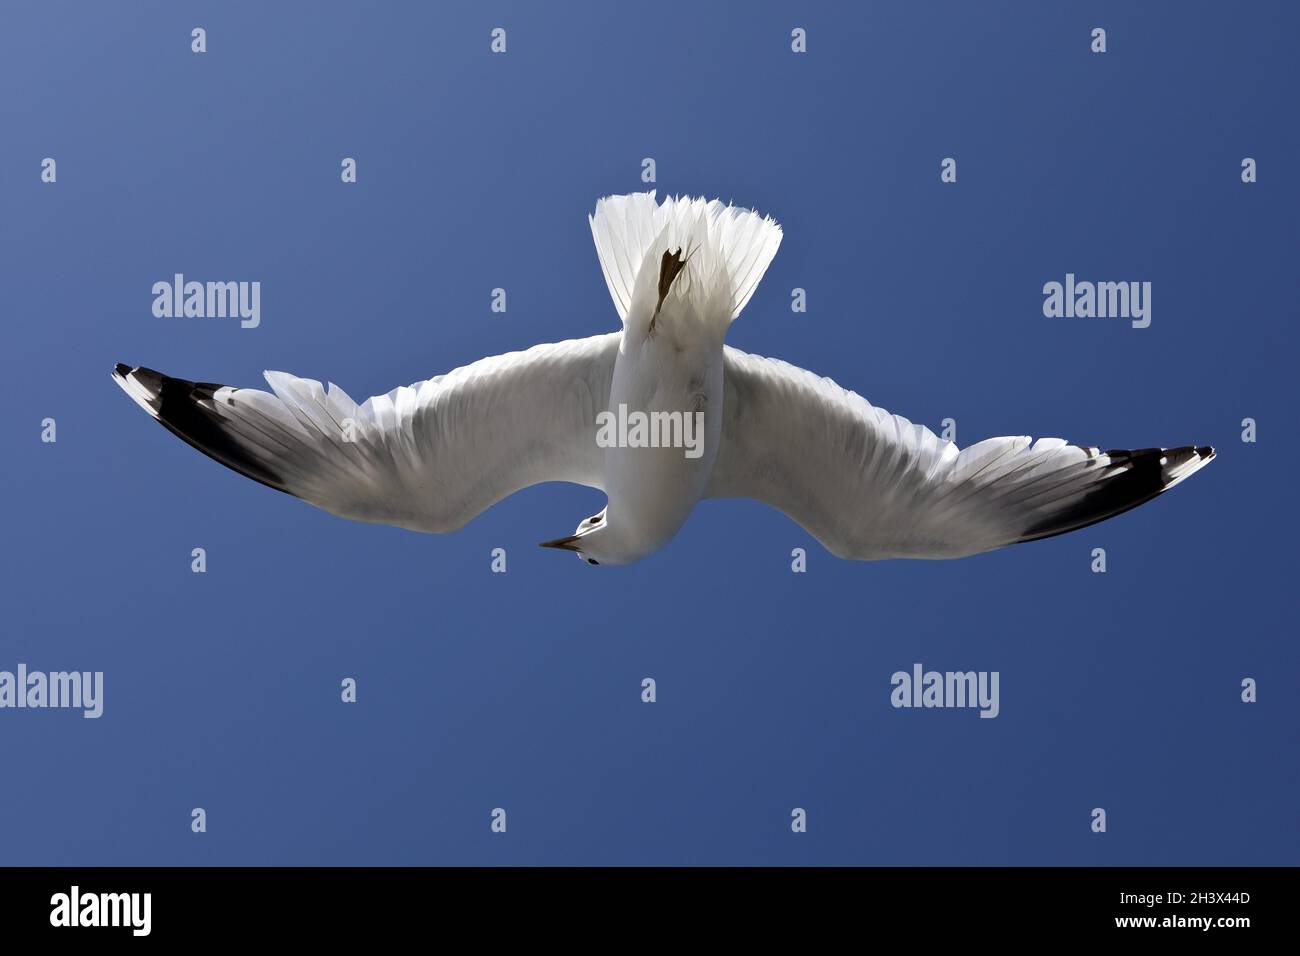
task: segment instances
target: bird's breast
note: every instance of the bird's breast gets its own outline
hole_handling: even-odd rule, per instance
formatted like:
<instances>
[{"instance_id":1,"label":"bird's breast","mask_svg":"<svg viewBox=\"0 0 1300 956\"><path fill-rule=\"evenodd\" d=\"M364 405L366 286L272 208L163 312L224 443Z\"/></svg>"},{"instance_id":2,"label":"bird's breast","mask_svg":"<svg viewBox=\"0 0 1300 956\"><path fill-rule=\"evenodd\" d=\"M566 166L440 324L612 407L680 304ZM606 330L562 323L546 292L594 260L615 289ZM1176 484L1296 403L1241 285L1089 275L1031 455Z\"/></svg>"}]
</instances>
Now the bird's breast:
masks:
<instances>
[{"instance_id":1,"label":"bird's breast","mask_svg":"<svg viewBox=\"0 0 1300 956\"><path fill-rule=\"evenodd\" d=\"M602 434L598 437L604 449L606 486L612 519L636 528L639 534L660 546L675 534L705 490L716 458L721 430L723 388L722 349L682 348L667 337L655 336L637 348L621 351L614 370L609 407L601 420Z\"/></svg>"}]
</instances>

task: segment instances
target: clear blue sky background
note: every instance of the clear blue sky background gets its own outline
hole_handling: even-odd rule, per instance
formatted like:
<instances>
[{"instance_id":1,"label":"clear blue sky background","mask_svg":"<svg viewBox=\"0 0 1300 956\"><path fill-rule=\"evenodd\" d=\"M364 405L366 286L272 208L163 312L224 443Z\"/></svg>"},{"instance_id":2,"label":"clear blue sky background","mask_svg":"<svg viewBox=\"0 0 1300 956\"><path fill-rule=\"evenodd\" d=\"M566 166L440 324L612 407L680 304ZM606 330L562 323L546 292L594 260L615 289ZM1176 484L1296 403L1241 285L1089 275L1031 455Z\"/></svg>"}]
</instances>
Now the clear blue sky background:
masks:
<instances>
[{"instance_id":1,"label":"clear blue sky background","mask_svg":"<svg viewBox=\"0 0 1300 956\"><path fill-rule=\"evenodd\" d=\"M495 863L1276 864L1300 860L1295 555L1297 236L1294 3L472 4L26 3L0 13L0 264L4 306L2 668L104 670L105 715L0 710L0 864L491 864ZM730 198L776 216L786 240L729 342L805 366L931 428L953 416L962 444L998 434L1055 435L1108 447L1214 443L1220 459L1194 480L1140 510L1080 533L958 562L840 563L785 517L753 501L705 502L671 547L631 569L596 569L536 546L602 506L598 492L559 484L525 490L447 538L348 523L220 469L146 419L109 380L114 361L143 364L188 378L256 386L265 367L338 382L359 398L497 353L617 327L584 219L599 195L637 190L643 156L656 159L659 190ZM920 661L928 668L1001 671L1001 716L891 709L889 675ZM152 317L150 285L177 272L196 279L262 281L262 326ZM1041 287L1065 277L1153 282L1153 324L1044 318ZM508 29L508 54L489 54L489 30ZM340 183L341 157L358 159L359 183ZM1092 27L1107 28L1109 53L1089 52ZM489 833L491 808L507 808L508 833ZM490 289L508 289L508 313L489 312ZM1239 181L1244 156L1259 160L1258 184ZM790 573L793 547L809 549L808 573ZM208 53L190 53L192 27L208 29ZM807 808L808 833L790 833L791 808ZM958 183L939 183L944 156L958 159ZM338 700L345 676L359 680L358 704ZM58 184L38 181L45 156L58 159ZM1258 704L1238 699L1245 676L1259 680ZM190 573L191 548L207 549L208 573ZM190 833L191 808L207 809L208 833ZM793 27L808 29L808 54L790 52ZM489 573L494 547L508 549L508 573ZM791 288L807 289L808 313L790 312ZM1107 809L1108 833L1090 832L1091 808ZM644 676L658 680L658 703L639 701ZM57 419L57 444L40 443L44 417ZM1259 421L1256 445L1239 440L1246 416ZM1095 547L1107 549L1108 573L1089 572Z\"/></svg>"}]
</instances>

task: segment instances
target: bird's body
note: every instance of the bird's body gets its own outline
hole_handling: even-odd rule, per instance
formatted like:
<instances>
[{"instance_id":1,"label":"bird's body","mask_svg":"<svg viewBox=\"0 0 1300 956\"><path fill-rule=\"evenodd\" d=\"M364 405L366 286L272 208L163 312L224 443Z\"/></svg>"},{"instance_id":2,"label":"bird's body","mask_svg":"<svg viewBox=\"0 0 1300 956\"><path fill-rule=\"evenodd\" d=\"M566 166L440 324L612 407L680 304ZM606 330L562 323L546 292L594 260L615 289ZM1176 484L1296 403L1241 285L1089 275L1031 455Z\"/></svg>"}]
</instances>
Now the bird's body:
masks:
<instances>
[{"instance_id":1,"label":"bird's body","mask_svg":"<svg viewBox=\"0 0 1300 956\"><path fill-rule=\"evenodd\" d=\"M669 199L658 205L652 193L601 199L590 222L602 268L623 330L490 358L356 405L341 389L274 371L266 374L274 393L178 380L147 369L119 365L113 376L137 403L181 438L229 468L344 517L431 532L450 532L513 491L544 481L572 481L606 491L607 507L549 546L576 551L591 564L630 564L666 545L703 497L755 497L786 512L838 556L856 559L964 556L1083 527L1139 505L1189 476L1214 457L1208 446L1105 452L1056 439L996 438L963 449L809 372L725 346L725 336L775 254L782 233L772 220L713 201ZM610 419L629 415L672 424L671 441L604 440Z\"/></svg>"},{"instance_id":2,"label":"bird's body","mask_svg":"<svg viewBox=\"0 0 1300 956\"><path fill-rule=\"evenodd\" d=\"M701 426L701 455L688 458L680 445L629 447L619 443L605 449L606 527L601 530L606 562L628 563L659 549L673 537L706 492L716 458L722 425L724 337L736 311L729 267L721 252L725 229L716 228L703 201L656 205L647 197L622 197L630 208L618 210L649 221L657 234L641 254L640 266L626 286L627 302L607 411L616 416L628 408L649 416L666 415ZM601 205L592 223L598 246L617 213ZM743 221L761 223L773 254L780 235L775 224L744 212ZM617 237L608 236L611 258L619 258ZM610 287L616 303L625 292Z\"/></svg>"},{"instance_id":3,"label":"bird's body","mask_svg":"<svg viewBox=\"0 0 1300 956\"><path fill-rule=\"evenodd\" d=\"M683 416L702 415L702 455L697 458L687 457L679 446L629 448L618 444L604 449L605 489L608 499L608 513L616 516L609 533L618 537L620 555L631 560L656 551L674 536L706 491L716 457L721 428L723 388L723 345L721 341L691 340L678 342L670 332L673 316L662 317L655 336L639 340L624 332L614 370L608 411L617 417L620 408Z\"/></svg>"}]
</instances>

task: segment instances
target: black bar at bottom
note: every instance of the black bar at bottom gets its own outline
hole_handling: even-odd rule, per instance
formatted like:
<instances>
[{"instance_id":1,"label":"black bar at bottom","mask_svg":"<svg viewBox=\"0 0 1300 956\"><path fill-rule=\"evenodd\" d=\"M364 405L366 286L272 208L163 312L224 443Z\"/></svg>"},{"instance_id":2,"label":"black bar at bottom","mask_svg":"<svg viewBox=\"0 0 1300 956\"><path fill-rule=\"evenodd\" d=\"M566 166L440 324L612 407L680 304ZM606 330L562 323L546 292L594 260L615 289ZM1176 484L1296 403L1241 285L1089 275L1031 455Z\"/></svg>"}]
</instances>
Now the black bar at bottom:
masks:
<instances>
[{"instance_id":1,"label":"black bar at bottom","mask_svg":"<svg viewBox=\"0 0 1300 956\"><path fill-rule=\"evenodd\" d=\"M1276 935L1293 919L1297 870L1286 868L662 868L646 869L518 868L0 868L0 925L6 941L34 936L88 943L145 936L175 942L253 941L279 937L334 943L466 931L495 942L503 933L520 932L538 942L559 935L575 939L597 931L609 944L620 938L667 941L663 933L718 934L734 942L751 935L770 943L772 933L806 934L919 932L926 940L958 936L973 940L1098 936L1182 939L1197 936L1228 943L1258 931Z\"/></svg>"}]
</instances>

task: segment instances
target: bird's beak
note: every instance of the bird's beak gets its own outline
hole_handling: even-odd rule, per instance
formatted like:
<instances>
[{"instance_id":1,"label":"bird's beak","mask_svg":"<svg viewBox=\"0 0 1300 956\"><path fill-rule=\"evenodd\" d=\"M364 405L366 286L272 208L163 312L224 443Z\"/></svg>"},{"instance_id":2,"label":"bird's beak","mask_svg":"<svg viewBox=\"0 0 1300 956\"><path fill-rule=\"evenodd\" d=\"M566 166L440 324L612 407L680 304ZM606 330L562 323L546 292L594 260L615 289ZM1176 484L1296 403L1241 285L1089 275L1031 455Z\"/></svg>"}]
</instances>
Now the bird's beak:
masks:
<instances>
[{"instance_id":1,"label":"bird's beak","mask_svg":"<svg viewBox=\"0 0 1300 956\"><path fill-rule=\"evenodd\" d=\"M564 537L540 543L539 547L563 549L576 552L580 550L575 543L579 538L579 535L575 534Z\"/></svg>"}]
</instances>

